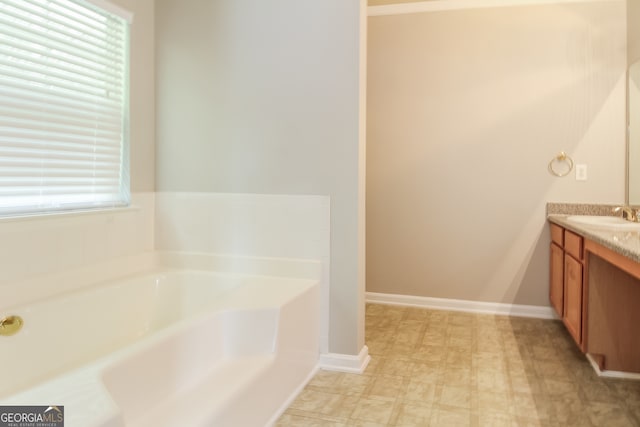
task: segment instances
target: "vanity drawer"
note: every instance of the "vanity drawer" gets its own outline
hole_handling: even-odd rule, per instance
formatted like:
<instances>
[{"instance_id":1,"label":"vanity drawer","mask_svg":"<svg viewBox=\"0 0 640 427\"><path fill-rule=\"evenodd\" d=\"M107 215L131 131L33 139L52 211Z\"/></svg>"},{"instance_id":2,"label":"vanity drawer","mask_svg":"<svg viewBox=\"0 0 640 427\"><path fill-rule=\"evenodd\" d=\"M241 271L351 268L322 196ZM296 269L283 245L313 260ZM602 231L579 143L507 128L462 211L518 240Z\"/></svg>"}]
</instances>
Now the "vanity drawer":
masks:
<instances>
[{"instance_id":1,"label":"vanity drawer","mask_svg":"<svg viewBox=\"0 0 640 427\"><path fill-rule=\"evenodd\" d=\"M577 260L582 260L583 256L583 238L580 236L568 230L564 230L564 248L566 252L572 256Z\"/></svg>"},{"instance_id":2,"label":"vanity drawer","mask_svg":"<svg viewBox=\"0 0 640 427\"><path fill-rule=\"evenodd\" d=\"M563 246L564 248L564 229L561 227L553 223L550 223L551 237L552 241L562 248Z\"/></svg>"}]
</instances>

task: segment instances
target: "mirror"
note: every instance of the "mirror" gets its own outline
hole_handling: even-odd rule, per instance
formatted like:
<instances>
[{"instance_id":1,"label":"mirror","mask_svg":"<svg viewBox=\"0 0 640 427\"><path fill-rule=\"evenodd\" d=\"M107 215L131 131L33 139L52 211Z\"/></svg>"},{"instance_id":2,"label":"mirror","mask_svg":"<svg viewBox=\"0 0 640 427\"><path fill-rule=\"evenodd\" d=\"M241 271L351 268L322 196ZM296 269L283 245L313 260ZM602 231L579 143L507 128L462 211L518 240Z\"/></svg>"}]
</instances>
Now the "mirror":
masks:
<instances>
[{"instance_id":1,"label":"mirror","mask_svg":"<svg viewBox=\"0 0 640 427\"><path fill-rule=\"evenodd\" d=\"M627 204L632 205L640 205L640 60L632 63L628 70L628 102L628 127L627 138L628 142L627 149Z\"/></svg>"},{"instance_id":2,"label":"mirror","mask_svg":"<svg viewBox=\"0 0 640 427\"><path fill-rule=\"evenodd\" d=\"M627 198L626 203L630 205L640 205L640 25L636 24L640 21L640 1L634 0L627 0L627 56L629 65L627 87L627 165Z\"/></svg>"}]
</instances>

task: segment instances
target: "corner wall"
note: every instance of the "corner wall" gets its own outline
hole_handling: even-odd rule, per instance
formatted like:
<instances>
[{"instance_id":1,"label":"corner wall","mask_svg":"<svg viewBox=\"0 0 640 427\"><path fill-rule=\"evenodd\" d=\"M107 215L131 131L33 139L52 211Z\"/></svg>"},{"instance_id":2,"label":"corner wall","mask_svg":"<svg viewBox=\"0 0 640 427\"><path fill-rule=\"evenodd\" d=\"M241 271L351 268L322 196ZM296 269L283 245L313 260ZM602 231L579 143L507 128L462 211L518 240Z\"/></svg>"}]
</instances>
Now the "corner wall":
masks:
<instances>
[{"instance_id":1,"label":"corner wall","mask_svg":"<svg viewBox=\"0 0 640 427\"><path fill-rule=\"evenodd\" d=\"M364 344L364 331L359 318L363 317L358 263L359 245L359 157L361 148L360 109L360 20L363 3L359 0L280 0L274 1L242 0L199 1L195 0L156 0L157 50L157 158L156 187L162 192L244 193L286 195L325 195L330 197L331 268L329 352L356 355Z\"/></svg>"}]
</instances>

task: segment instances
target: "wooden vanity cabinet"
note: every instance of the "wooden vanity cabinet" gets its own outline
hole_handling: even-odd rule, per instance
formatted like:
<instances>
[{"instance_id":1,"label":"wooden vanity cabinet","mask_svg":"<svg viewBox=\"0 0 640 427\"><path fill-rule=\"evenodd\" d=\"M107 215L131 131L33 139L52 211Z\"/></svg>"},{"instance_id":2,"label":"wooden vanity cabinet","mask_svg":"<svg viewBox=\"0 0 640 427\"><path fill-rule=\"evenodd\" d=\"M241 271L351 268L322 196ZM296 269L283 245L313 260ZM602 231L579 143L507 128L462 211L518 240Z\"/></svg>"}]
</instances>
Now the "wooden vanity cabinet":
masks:
<instances>
[{"instance_id":1,"label":"wooden vanity cabinet","mask_svg":"<svg viewBox=\"0 0 640 427\"><path fill-rule=\"evenodd\" d=\"M582 347L582 330L583 294L583 266L580 261L576 260L572 256L565 252L564 261L564 309L563 322L578 345Z\"/></svg>"},{"instance_id":2,"label":"wooden vanity cabinet","mask_svg":"<svg viewBox=\"0 0 640 427\"><path fill-rule=\"evenodd\" d=\"M582 351L588 354L601 370L640 374L640 344L637 329L640 324L640 261L621 254L590 239L581 236L555 223L550 223L551 236L550 253L550 285L549 294L551 304Z\"/></svg>"},{"instance_id":3,"label":"wooden vanity cabinet","mask_svg":"<svg viewBox=\"0 0 640 427\"><path fill-rule=\"evenodd\" d=\"M584 337L585 292L583 279L584 267L584 245L582 237L555 224L551 224L551 234L552 240L550 248L550 300L551 304L580 348L584 351L585 342Z\"/></svg>"},{"instance_id":4,"label":"wooden vanity cabinet","mask_svg":"<svg viewBox=\"0 0 640 427\"><path fill-rule=\"evenodd\" d=\"M550 287L549 294L550 302L559 317L562 318L564 314L564 251L562 247L557 244L552 242L550 248Z\"/></svg>"}]
</instances>

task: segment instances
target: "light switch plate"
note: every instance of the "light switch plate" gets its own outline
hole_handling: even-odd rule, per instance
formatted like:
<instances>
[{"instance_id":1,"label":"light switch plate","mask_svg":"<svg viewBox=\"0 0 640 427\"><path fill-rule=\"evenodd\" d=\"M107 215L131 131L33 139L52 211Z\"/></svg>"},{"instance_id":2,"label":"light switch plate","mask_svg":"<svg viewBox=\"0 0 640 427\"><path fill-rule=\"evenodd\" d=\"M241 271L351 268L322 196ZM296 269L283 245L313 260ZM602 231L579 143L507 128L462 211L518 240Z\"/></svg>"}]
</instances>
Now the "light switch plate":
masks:
<instances>
[{"instance_id":1,"label":"light switch plate","mask_svg":"<svg viewBox=\"0 0 640 427\"><path fill-rule=\"evenodd\" d=\"M577 164L576 167L576 172L575 179L578 181L586 181L587 179L587 165L585 164Z\"/></svg>"}]
</instances>

